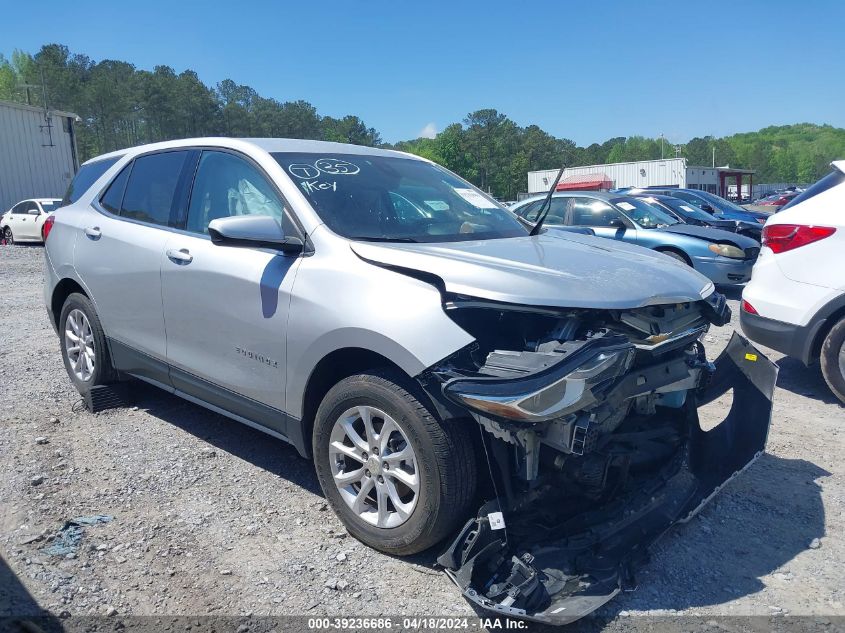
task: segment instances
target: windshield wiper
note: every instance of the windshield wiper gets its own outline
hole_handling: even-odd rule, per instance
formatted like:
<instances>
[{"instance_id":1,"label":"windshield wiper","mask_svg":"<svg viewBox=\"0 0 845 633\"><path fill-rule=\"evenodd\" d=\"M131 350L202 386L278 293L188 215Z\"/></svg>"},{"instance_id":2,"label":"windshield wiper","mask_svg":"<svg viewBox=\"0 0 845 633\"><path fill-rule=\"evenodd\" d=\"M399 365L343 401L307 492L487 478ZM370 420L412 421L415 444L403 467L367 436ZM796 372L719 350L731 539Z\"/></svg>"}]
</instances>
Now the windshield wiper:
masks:
<instances>
[{"instance_id":1,"label":"windshield wiper","mask_svg":"<svg viewBox=\"0 0 845 633\"><path fill-rule=\"evenodd\" d=\"M565 163L560 169L542 205L538 214L537 221L532 230L530 231L529 236L534 236L538 234L549 212L553 195L566 167Z\"/></svg>"},{"instance_id":2,"label":"windshield wiper","mask_svg":"<svg viewBox=\"0 0 845 633\"><path fill-rule=\"evenodd\" d=\"M409 237L406 237L372 236L350 236L346 239L361 241L378 242L393 242L416 243L419 241Z\"/></svg>"}]
</instances>

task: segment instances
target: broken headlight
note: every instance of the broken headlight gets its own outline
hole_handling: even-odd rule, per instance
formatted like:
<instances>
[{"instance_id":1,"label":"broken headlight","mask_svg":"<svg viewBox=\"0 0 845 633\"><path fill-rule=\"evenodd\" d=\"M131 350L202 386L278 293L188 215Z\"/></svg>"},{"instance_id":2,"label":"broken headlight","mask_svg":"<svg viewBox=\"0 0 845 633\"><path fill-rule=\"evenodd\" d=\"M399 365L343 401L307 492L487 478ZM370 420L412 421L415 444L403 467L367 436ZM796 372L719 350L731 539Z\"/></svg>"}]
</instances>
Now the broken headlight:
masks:
<instances>
[{"instance_id":1,"label":"broken headlight","mask_svg":"<svg viewBox=\"0 0 845 633\"><path fill-rule=\"evenodd\" d=\"M619 343L616 336L603 340L593 339L585 342L575 351L561 355L560 361L541 371L514 378L487 377L457 378L446 383L443 388L445 395L455 402L486 416L524 422L541 422L551 420L588 407L597 400L599 395L630 367L634 354L631 343Z\"/></svg>"}]
</instances>

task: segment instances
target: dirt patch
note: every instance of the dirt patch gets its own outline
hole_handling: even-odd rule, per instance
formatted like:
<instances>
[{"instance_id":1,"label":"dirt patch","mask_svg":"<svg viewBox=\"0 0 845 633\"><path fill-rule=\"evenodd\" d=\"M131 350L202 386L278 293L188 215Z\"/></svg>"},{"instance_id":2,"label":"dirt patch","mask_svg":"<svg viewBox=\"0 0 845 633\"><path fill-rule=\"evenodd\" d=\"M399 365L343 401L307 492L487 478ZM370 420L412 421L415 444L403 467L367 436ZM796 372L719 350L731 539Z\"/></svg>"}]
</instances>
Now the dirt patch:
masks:
<instances>
[{"instance_id":1,"label":"dirt patch","mask_svg":"<svg viewBox=\"0 0 845 633\"><path fill-rule=\"evenodd\" d=\"M475 616L448 578L432 569L437 550L406 560L378 554L348 536L321 496L311 464L284 443L150 387L134 388L131 408L91 415L83 410L62 365L57 340L46 317L41 291L43 252L39 247L0 247L0 473L0 615L47 610L75 614L122 614L301 615L426 614ZM829 394L817 368L807 369L794 360L782 360L767 454L730 485L691 523L671 531L653 551L653 560L639 575L640 590L619 596L598 614L613 628L630 628L641 613L714 616L754 614L845 615L845 573L843 460L845 411ZM60 556L47 552L54 537L74 517L109 516L112 520L84 525L75 551ZM734 330L731 325L711 330L705 338L710 358L716 358ZM730 302L736 313L738 293L733 291Z\"/></svg>"}]
</instances>

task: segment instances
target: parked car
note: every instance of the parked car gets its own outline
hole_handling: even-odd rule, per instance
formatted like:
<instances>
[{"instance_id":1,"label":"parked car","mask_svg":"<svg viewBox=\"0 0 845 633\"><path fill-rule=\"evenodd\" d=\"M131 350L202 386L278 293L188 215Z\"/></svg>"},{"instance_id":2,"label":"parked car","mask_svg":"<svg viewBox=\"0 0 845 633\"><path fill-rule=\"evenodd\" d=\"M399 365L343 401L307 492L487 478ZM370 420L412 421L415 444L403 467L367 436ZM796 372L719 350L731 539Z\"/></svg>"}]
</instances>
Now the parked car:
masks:
<instances>
[{"instance_id":1,"label":"parked car","mask_svg":"<svg viewBox=\"0 0 845 633\"><path fill-rule=\"evenodd\" d=\"M740 314L741 328L751 339L810 365L820 361L822 374L835 395L845 404L845 255L845 220L842 210L845 205L845 161L832 162L832 171L793 200L789 206L769 219L763 231L763 246L750 283L744 288Z\"/></svg>"},{"instance_id":2,"label":"parked car","mask_svg":"<svg viewBox=\"0 0 845 633\"><path fill-rule=\"evenodd\" d=\"M658 251L694 268L717 284L737 284L749 281L754 261L759 251L759 243L745 236L713 228L682 223L660 206L643 197L587 191L583 192L561 192L554 195L545 226L557 228L578 227L589 227L599 236L643 246ZM530 222L535 221L544 198L536 197L512 207L516 213Z\"/></svg>"},{"instance_id":3,"label":"parked car","mask_svg":"<svg viewBox=\"0 0 845 633\"><path fill-rule=\"evenodd\" d=\"M713 215L719 220L733 220L751 223L764 224L770 214L745 209L736 204L709 192L696 189L674 188L632 188L626 192L630 194L646 193L666 195L678 198L699 208Z\"/></svg>"},{"instance_id":4,"label":"parked car","mask_svg":"<svg viewBox=\"0 0 845 633\"><path fill-rule=\"evenodd\" d=\"M758 222L753 223L734 220L720 219L696 206L674 197L644 192L645 193L631 194L655 203L681 222L701 226L706 226L740 234L751 238L760 243L762 228Z\"/></svg>"},{"instance_id":5,"label":"parked car","mask_svg":"<svg viewBox=\"0 0 845 633\"><path fill-rule=\"evenodd\" d=\"M765 207L773 212L777 212L787 205L787 204L800 195L800 192L788 192L784 193L775 193L753 203L757 206Z\"/></svg>"},{"instance_id":6,"label":"parked car","mask_svg":"<svg viewBox=\"0 0 845 633\"><path fill-rule=\"evenodd\" d=\"M374 548L397 555L413 554L451 538L440 562L468 599L494 612L554 623L566 623L599 607L627 584L642 552L672 525L689 518L726 482L764 451L775 368L738 334L713 366L699 340L711 324L726 325L731 310L710 281L689 267L648 249L580 234L529 228L507 209L453 173L425 159L394 151L325 142L276 139L190 139L143 146L109 154L83 165L72 187L74 201L58 215L46 241L45 299L71 383L91 400L120 377L133 376L290 443L313 462L327 501L352 535ZM700 430L695 408L733 389L735 404L717 432Z\"/></svg>"},{"instance_id":7,"label":"parked car","mask_svg":"<svg viewBox=\"0 0 845 633\"><path fill-rule=\"evenodd\" d=\"M23 200L15 205L7 212L0 217L0 229L6 244L23 243L39 243L43 241L43 227L47 216L60 206L61 199L45 198Z\"/></svg>"}]
</instances>

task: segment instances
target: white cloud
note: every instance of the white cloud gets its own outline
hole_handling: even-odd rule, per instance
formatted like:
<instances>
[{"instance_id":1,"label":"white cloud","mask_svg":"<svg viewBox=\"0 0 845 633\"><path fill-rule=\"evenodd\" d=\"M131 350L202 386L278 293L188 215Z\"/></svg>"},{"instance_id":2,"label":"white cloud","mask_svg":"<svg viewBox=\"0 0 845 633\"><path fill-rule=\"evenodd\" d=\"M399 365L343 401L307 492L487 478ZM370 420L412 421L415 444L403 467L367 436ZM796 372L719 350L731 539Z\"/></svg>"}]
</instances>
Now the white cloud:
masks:
<instances>
[{"instance_id":1,"label":"white cloud","mask_svg":"<svg viewBox=\"0 0 845 633\"><path fill-rule=\"evenodd\" d=\"M418 136L421 138L435 138L438 132L436 124L434 122L430 122L421 129Z\"/></svg>"}]
</instances>

